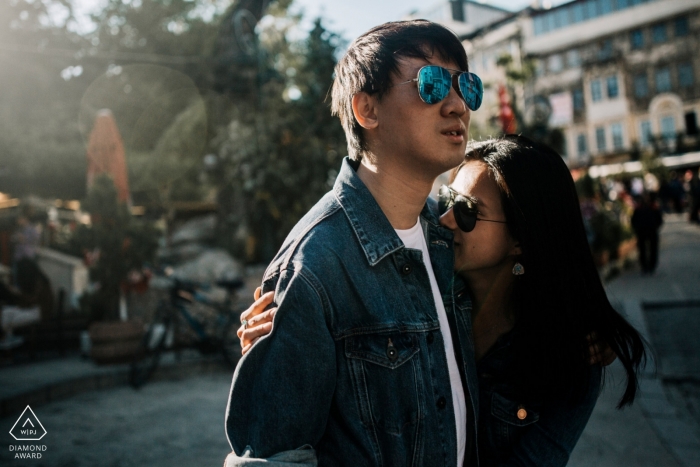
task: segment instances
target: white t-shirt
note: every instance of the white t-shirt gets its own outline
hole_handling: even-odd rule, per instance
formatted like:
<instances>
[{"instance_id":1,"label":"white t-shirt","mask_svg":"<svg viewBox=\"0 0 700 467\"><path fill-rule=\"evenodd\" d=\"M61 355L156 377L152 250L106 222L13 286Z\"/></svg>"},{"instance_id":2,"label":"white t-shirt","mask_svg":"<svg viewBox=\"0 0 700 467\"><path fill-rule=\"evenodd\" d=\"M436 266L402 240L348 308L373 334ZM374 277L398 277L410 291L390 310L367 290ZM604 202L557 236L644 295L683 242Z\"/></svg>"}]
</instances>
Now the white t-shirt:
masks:
<instances>
[{"instance_id":1,"label":"white t-shirt","mask_svg":"<svg viewBox=\"0 0 700 467\"><path fill-rule=\"evenodd\" d=\"M407 230L394 230L407 248L418 250L422 251L423 261L428 274L441 331L443 338L447 360L451 386L451 392L454 410L458 451L457 453L458 467L462 466L464 462L466 443L466 427L467 419L465 395L456 358L448 321L441 295L434 274L426 242L420 222L418 221L415 226Z\"/></svg>"}]
</instances>

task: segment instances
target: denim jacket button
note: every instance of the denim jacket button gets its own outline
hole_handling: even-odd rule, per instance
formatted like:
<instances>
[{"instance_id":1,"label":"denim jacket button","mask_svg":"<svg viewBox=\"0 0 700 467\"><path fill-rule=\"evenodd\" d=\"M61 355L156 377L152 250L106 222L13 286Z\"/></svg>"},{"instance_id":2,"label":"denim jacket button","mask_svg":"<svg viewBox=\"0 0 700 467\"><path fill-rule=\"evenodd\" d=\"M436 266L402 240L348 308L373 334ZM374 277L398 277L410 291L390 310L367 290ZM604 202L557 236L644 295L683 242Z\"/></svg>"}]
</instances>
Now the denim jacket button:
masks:
<instances>
[{"instance_id":1,"label":"denim jacket button","mask_svg":"<svg viewBox=\"0 0 700 467\"><path fill-rule=\"evenodd\" d=\"M397 360L398 356L398 353L396 349L393 344L392 340L390 339L389 338L388 343L387 351L386 353L389 360L393 362Z\"/></svg>"},{"instance_id":2,"label":"denim jacket button","mask_svg":"<svg viewBox=\"0 0 700 467\"><path fill-rule=\"evenodd\" d=\"M401 267L401 271L403 275L408 275L412 272L412 268L410 264L406 263Z\"/></svg>"},{"instance_id":3,"label":"denim jacket button","mask_svg":"<svg viewBox=\"0 0 700 467\"><path fill-rule=\"evenodd\" d=\"M522 407L521 406L517 412L517 415L518 419L523 420L527 418L527 411Z\"/></svg>"},{"instance_id":4,"label":"denim jacket button","mask_svg":"<svg viewBox=\"0 0 700 467\"><path fill-rule=\"evenodd\" d=\"M446 400L444 396L443 398L442 396L438 398L437 402L437 406L440 410L441 409L445 408L446 404Z\"/></svg>"}]
</instances>

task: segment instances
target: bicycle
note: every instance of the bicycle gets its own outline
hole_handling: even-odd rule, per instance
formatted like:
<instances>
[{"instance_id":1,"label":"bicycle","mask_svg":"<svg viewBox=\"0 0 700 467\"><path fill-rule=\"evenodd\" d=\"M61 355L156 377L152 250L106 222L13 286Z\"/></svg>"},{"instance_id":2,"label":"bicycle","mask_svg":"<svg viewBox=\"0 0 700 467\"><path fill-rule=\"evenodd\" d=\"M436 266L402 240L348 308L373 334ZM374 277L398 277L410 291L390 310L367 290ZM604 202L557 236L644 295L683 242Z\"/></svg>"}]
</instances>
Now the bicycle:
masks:
<instances>
[{"instance_id":1,"label":"bicycle","mask_svg":"<svg viewBox=\"0 0 700 467\"><path fill-rule=\"evenodd\" d=\"M131 365L129 381L132 387L137 389L143 386L151 377L159 365L162 352L166 350L175 350L189 345L181 345L177 338L180 331L177 327L184 322L191 333L196 348L203 354L222 353L226 362L234 368L241 356L241 349L236 331L240 325L239 318L241 310L234 310L236 291L244 285L243 280L216 281L215 285L226 289L226 298L222 304L212 300L198 291L208 289L210 285L170 278L169 299L159 301L153 320L147 327L140 350ZM188 308L195 304L201 304L215 312L214 320L205 317L197 317Z\"/></svg>"}]
</instances>

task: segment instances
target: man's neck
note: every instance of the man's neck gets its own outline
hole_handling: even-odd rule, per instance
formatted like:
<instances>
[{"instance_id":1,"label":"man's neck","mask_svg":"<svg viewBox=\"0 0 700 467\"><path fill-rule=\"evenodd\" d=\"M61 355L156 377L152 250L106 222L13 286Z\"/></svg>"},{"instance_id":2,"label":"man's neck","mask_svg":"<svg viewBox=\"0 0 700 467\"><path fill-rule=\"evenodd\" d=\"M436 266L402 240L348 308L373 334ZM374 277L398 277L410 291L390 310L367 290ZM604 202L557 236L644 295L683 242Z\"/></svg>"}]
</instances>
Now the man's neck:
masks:
<instances>
[{"instance_id":1,"label":"man's neck","mask_svg":"<svg viewBox=\"0 0 700 467\"><path fill-rule=\"evenodd\" d=\"M409 229L415 225L433 185L434 178L417 176L408 168L387 162L381 163L373 163L363 159L357 171L358 176L366 186L393 227L399 230Z\"/></svg>"}]
</instances>

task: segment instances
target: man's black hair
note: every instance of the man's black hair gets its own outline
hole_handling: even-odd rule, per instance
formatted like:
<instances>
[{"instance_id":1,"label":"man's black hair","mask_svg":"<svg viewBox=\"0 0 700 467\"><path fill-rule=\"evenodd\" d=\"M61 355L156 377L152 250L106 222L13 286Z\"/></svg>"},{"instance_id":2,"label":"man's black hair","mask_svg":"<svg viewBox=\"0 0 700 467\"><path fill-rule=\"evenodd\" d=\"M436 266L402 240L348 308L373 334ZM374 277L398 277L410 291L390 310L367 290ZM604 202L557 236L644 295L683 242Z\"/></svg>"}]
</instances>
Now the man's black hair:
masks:
<instances>
[{"instance_id":1,"label":"man's black hair","mask_svg":"<svg viewBox=\"0 0 700 467\"><path fill-rule=\"evenodd\" d=\"M352 97L360 92L382 96L391 85L391 75L398 72L398 59L409 57L428 59L436 55L445 60L455 61L460 70L468 71L468 66L466 53L457 36L450 30L438 24L425 20L388 22L373 28L355 40L335 68L335 79L332 90L332 112L339 117L344 128L348 144L348 153L352 159L360 160L367 149L362 129L354 117L352 109Z\"/></svg>"}]
</instances>

